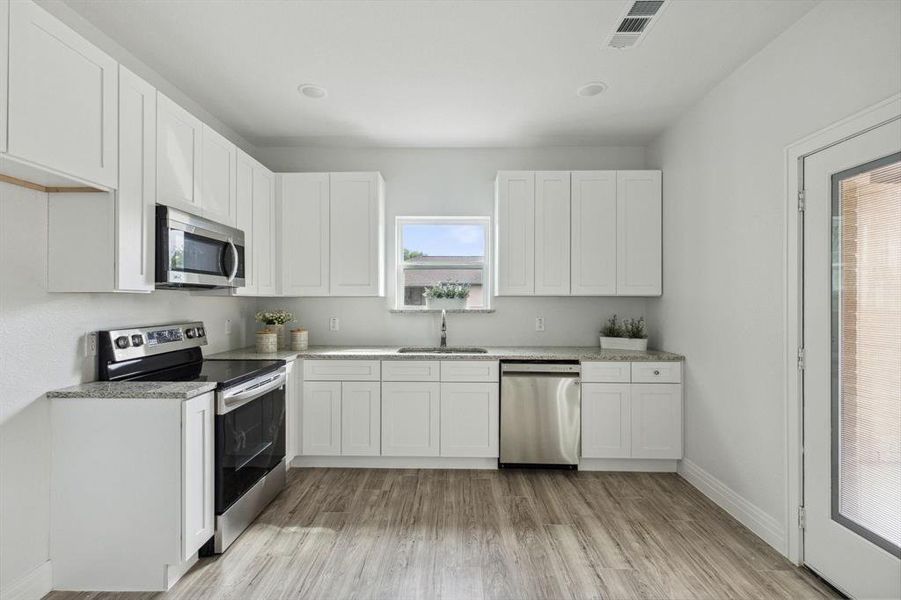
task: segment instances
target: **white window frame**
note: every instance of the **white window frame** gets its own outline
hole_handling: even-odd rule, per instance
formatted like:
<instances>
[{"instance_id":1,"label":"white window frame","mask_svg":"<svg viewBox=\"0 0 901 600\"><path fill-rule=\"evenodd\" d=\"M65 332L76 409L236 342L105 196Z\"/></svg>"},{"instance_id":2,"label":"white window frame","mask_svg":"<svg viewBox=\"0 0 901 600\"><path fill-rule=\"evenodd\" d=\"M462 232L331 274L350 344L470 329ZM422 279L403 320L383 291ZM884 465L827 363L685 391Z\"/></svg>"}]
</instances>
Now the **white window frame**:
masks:
<instances>
[{"instance_id":1,"label":"white window frame","mask_svg":"<svg viewBox=\"0 0 901 600\"><path fill-rule=\"evenodd\" d=\"M427 311L427 307L408 306L404 305L404 278L403 274L405 269L426 268L443 268L472 269L473 263L438 262L431 263L426 266L412 263L405 261L403 257L403 226L419 224L450 225L481 225L485 234L485 251L482 266L482 281L484 302L482 307L465 310L482 311L491 309L493 296L492 265L492 250L493 246L491 216L398 216L395 220L395 309L407 311Z\"/></svg>"}]
</instances>

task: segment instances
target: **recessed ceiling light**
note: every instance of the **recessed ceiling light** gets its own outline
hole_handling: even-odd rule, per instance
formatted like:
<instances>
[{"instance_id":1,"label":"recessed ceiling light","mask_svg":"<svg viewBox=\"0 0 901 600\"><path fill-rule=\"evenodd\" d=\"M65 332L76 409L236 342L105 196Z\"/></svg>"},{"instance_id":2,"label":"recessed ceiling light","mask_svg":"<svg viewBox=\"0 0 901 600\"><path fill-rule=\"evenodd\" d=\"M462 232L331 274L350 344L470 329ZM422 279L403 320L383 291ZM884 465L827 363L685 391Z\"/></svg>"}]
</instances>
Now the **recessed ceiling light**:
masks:
<instances>
[{"instance_id":1,"label":"recessed ceiling light","mask_svg":"<svg viewBox=\"0 0 901 600\"><path fill-rule=\"evenodd\" d=\"M298 92L304 96L313 99L319 99L327 96L327 90L320 86L309 83L298 85Z\"/></svg>"},{"instance_id":2,"label":"recessed ceiling light","mask_svg":"<svg viewBox=\"0 0 901 600\"><path fill-rule=\"evenodd\" d=\"M577 89L577 95L584 97L590 97L598 95L605 91L607 89L607 85L602 82L590 82Z\"/></svg>"}]
</instances>

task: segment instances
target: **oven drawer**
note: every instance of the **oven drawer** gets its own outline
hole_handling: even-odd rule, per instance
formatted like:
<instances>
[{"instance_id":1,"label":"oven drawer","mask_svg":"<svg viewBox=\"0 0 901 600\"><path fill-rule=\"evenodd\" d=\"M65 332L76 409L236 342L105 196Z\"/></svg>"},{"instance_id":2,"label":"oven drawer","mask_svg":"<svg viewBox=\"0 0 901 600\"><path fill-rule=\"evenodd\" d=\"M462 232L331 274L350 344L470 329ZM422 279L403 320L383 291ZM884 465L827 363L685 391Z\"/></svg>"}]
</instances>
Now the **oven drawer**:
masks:
<instances>
[{"instance_id":1,"label":"oven drawer","mask_svg":"<svg viewBox=\"0 0 901 600\"><path fill-rule=\"evenodd\" d=\"M304 360L304 381L379 381L381 376L380 361L376 360Z\"/></svg>"}]
</instances>

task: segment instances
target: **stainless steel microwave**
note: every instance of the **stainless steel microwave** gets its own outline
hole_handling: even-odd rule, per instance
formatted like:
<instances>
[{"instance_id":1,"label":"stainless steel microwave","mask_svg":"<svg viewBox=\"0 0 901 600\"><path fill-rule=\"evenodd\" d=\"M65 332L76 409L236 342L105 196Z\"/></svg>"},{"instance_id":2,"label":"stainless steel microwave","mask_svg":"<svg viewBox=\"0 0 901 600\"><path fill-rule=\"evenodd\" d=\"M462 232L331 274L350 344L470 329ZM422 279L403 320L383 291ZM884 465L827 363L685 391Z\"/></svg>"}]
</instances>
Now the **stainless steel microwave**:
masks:
<instances>
[{"instance_id":1,"label":"stainless steel microwave","mask_svg":"<svg viewBox=\"0 0 901 600\"><path fill-rule=\"evenodd\" d=\"M205 288L236 288L245 285L245 244L243 231L166 206L156 205L156 246L155 287L164 289Z\"/></svg>"}]
</instances>

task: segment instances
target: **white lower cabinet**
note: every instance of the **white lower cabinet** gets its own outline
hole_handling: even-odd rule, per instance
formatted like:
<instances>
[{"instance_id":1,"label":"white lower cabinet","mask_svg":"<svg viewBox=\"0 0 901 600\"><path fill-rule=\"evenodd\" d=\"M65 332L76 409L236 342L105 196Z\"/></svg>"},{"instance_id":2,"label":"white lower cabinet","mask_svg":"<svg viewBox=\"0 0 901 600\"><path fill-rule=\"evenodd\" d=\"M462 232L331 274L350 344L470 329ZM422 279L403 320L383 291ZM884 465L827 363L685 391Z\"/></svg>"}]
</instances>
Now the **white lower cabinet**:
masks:
<instances>
[{"instance_id":1,"label":"white lower cabinet","mask_svg":"<svg viewBox=\"0 0 901 600\"><path fill-rule=\"evenodd\" d=\"M627 383L583 383L581 392L582 424L582 456L589 458L627 458L631 456L631 385Z\"/></svg>"},{"instance_id":2,"label":"white lower cabinet","mask_svg":"<svg viewBox=\"0 0 901 600\"><path fill-rule=\"evenodd\" d=\"M632 398L631 420L632 426L632 458L677 459L682 458L682 384L632 384L631 394Z\"/></svg>"},{"instance_id":3,"label":"white lower cabinet","mask_svg":"<svg viewBox=\"0 0 901 600\"><path fill-rule=\"evenodd\" d=\"M427 457L440 456L440 417L439 413L441 384L436 382L383 382L382 387L382 456L408 456Z\"/></svg>"},{"instance_id":4,"label":"white lower cabinet","mask_svg":"<svg viewBox=\"0 0 901 600\"><path fill-rule=\"evenodd\" d=\"M381 452L381 387L379 382L342 382L341 387L341 454L347 456L378 456Z\"/></svg>"},{"instance_id":5,"label":"white lower cabinet","mask_svg":"<svg viewBox=\"0 0 901 600\"><path fill-rule=\"evenodd\" d=\"M341 382L331 381L305 381L303 385L302 420L302 447L304 455L339 455L341 451Z\"/></svg>"},{"instance_id":6,"label":"white lower cabinet","mask_svg":"<svg viewBox=\"0 0 901 600\"><path fill-rule=\"evenodd\" d=\"M493 458L499 456L499 391L497 383L442 383L440 394L440 457L482 457Z\"/></svg>"},{"instance_id":7,"label":"white lower cabinet","mask_svg":"<svg viewBox=\"0 0 901 600\"><path fill-rule=\"evenodd\" d=\"M214 403L210 395L203 395L182 402L182 478L183 500L182 523L182 558L186 560L214 535L213 461L214 451Z\"/></svg>"}]
</instances>

